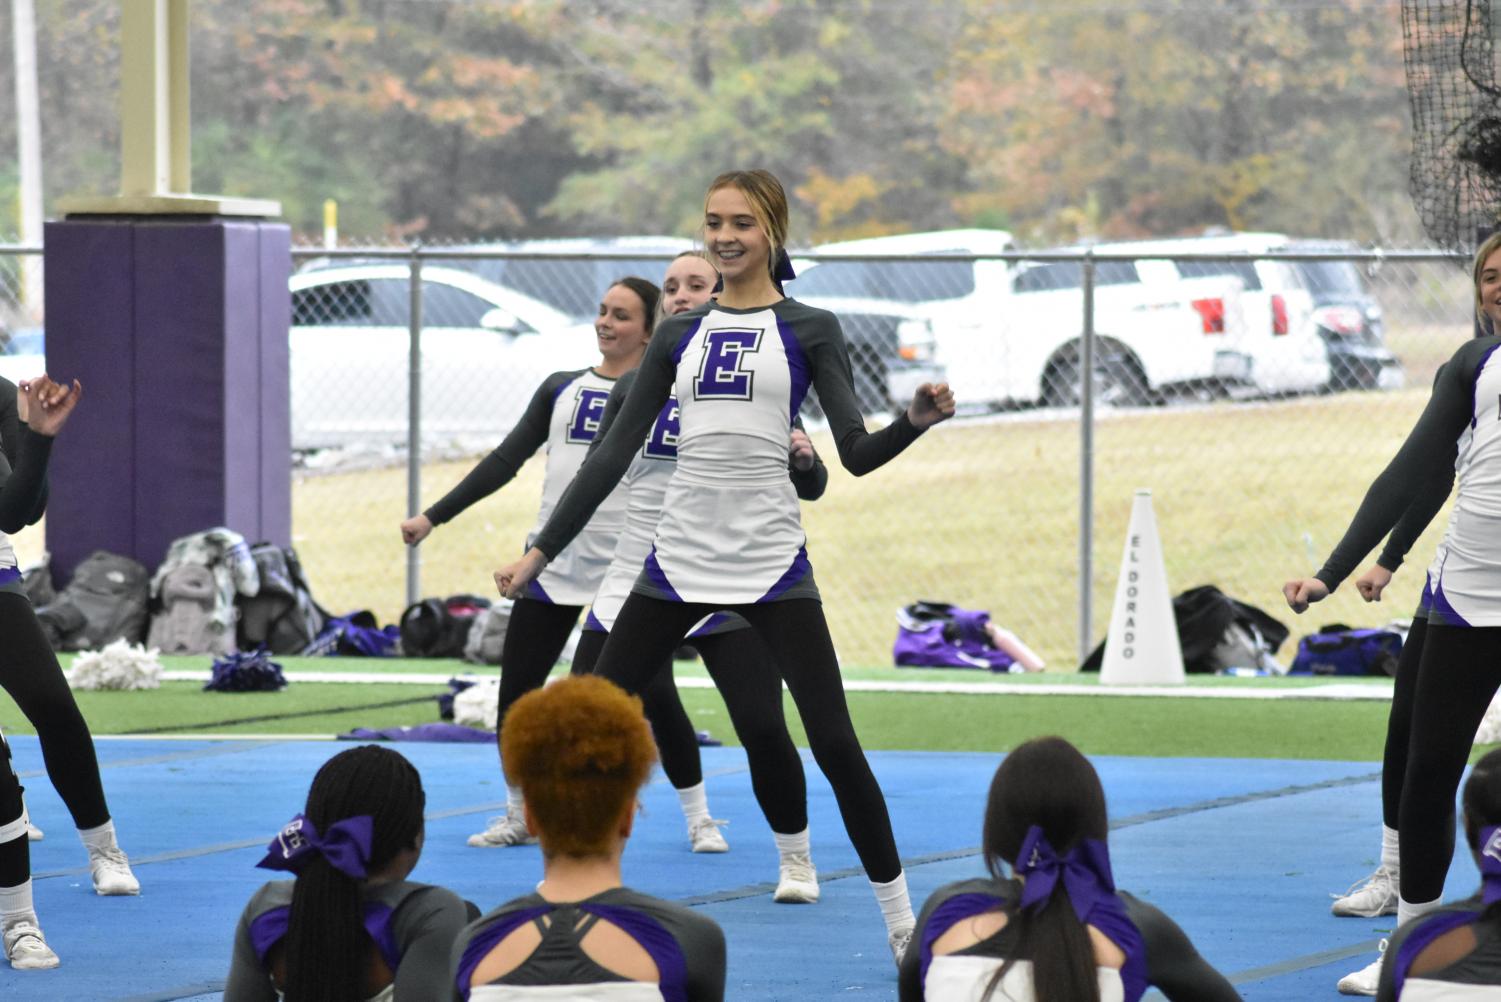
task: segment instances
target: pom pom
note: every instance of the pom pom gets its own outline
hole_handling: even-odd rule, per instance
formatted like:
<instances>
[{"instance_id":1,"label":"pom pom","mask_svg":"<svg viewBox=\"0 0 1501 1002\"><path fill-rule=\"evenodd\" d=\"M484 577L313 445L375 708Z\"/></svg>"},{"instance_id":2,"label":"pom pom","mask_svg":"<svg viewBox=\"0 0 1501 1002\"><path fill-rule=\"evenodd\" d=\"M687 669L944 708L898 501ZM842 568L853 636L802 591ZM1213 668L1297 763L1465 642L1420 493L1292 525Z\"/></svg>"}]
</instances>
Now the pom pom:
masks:
<instances>
[{"instance_id":1,"label":"pom pom","mask_svg":"<svg viewBox=\"0 0 1501 1002\"><path fill-rule=\"evenodd\" d=\"M163 668L158 659L159 650L155 648L147 649L138 644L129 644L122 638L111 643L101 650L81 652L75 659L67 677L71 687L80 690L135 690L156 689L160 687Z\"/></svg>"},{"instance_id":2,"label":"pom pom","mask_svg":"<svg viewBox=\"0 0 1501 1002\"><path fill-rule=\"evenodd\" d=\"M486 679L473 684L454 694L453 699L453 719L456 724L482 728L494 732L498 722L499 679Z\"/></svg>"},{"instance_id":3,"label":"pom pom","mask_svg":"<svg viewBox=\"0 0 1501 1002\"><path fill-rule=\"evenodd\" d=\"M281 665L271 660L267 650L262 648L252 652L243 652L226 655L215 660L212 666L212 677L204 686L205 691L239 692L258 691L278 691L288 686Z\"/></svg>"}]
</instances>

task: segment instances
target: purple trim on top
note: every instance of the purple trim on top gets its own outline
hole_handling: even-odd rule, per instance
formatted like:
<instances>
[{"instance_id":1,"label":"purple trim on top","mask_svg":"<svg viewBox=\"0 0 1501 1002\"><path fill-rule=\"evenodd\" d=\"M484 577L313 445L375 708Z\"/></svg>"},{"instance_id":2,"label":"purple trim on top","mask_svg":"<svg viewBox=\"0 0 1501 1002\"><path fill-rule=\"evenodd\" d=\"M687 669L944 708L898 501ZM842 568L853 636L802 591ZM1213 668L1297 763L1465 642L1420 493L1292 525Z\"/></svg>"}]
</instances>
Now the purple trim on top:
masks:
<instances>
[{"instance_id":1,"label":"purple trim on top","mask_svg":"<svg viewBox=\"0 0 1501 1002\"><path fill-rule=\"evenodd\" d=\"M554 391L552 397L552 403L554 408L559 398L566 389L574 384L581 378L582 373L560 384Z\"/></svg>"},{"instance_id":2,"label":"purple trim on top","mask_svg":"<svg viewBox=\"0 0 1501 1002\"><path fill-rule=\"evenodd\" d=\"M549 604L556 604L552 598L548 595L542 587L539 580L534 579L527 584L525 597Z\"/></svg>"},{"instance_id":3,"label":"purple trim on top","mask_svg":"<svg viewBox=\"0 0 1501 1002\"><path fill-rule=\"evenodd\" d=\"M1004 900L998 896L980 893L958 894L946 900L933 911L923 929L920 944L920 980L924 983L933 958L932 946L940 936L961 921L997 908L1005 904Z\"/></svg>"},{"instance_id":4,"label":"purple trim on top","mask_svg":"<svg viewBox=\"0 0 1501 1002\"><path fill-rule=\"evenodd\" d=\"M1400 997L1410 967L1419 954L1436 939L1448 932L1476 921L1481 913L1468 911L1446 912L1431 918L1419 919L1419 923L1405 939L1396 954L1393 964L1393 977L1394 997Z\"/></svg>"},{"instance_id":5,"label":"purple trim on top","mask_svg":"<svg viewBox=\"0 0 1501 1002\"><path fill-rule=\"evenodd\" d=\"M455 986L465 1001L470 997L470 983L474 972L486 955L502 940L512 932L539 917L552 912L554 905L545 904L518 911L502 917L492 924L476 932L462 952L455 979Z\"/></svg>"},{"instance_id":6,"label":"purple trim on top","mask_svg":"<svg viewBox=\"0 0 1501 1002\"><path fill-rule=\"evenodd\" d=\"M675 367L679 364L689 342L698 332L702 326L704 318L699 317L689 329L679 340L672 350L670 357Z\"/></svg>"},{"instance_id":7,"label":"purple trim on top","mask_svg":"<svg viewBox=\"0 0 1501 1002\"><path fill-rule=\"evenodd\" d=\"M1467 627L1471 626L1454 608L1444 593L1441 581L1431 596L1430 613L1429 620L1437 625L1462 626Z\"/></svg>"},{"instance_id":8,"label":"purple trim on top","mask_svg":"<svg viewBox=\"0 0 1501 1002\"><path fill-rule=\"evenodd\" d=\"M716 612L706 619L704 624L690 633L689 638L707 635L727 622L731 618L728 614Z\"/></svg>"},{"instance_id":9,"label":"purple trim on top","mask_svg":"<svg viewBox=\"0 0 1501 1002\"><path fill-rule=\"evenodd\" d=\"M1494 345L1485 353L1477 366L1471 388L1472 417L1471 428L1475 428L1477 424L1477 419L1474 415L1477 404L1478 382L1487 363L1500 345Z\"/></svg>"},{"instance_id":10,"label":"purple trim on top","mask_svg":"<svg viewBox=\"0 0 1501 1002\"><path fill-rule=\"evenodd\" d=\"M6 567L0 569L0 585L10 584L21 580L23 575L18 567Z\"/></svg>"},{"instance_id":11,"label":"purple trim on top","mask_svg":"<svg viewBox=\"0 0 1501 1002\"><path fill-rule=\"evenodd\" d=\"M757 602L765 602L774 600L804 578L807 574L811 573L811 565L807 557L805 546L801 546L796 556L788 568L782 575Z\"/></svg>"},{"instance_id":12,"label":"purple trim on top","mask_svg":"<svg viewBox=\"0 0 1501 1002\"><path fill-rule=\"evenodd\" d=\"M1414 618L1429 618L1433 607L1433 597L1430 578L1425 574L1424 586L1419 601L1417 610Z\"/></svg>"},{"instance_id":13,"label":"purple trim on top","mask_svg":"<svg viewBox=\"0 0 1501 1002\"><path fill-rule=\"evenodd\" d=\"M669 581L657 560L655 546L653 546L644 563L644 571L649 581L660 590L667 594L670 600L680 602L684 601Z\"/></svg>"},{"instance_id":14,"label":"purple trim on top","mask_svg":"<svg viewBox=\"0 0 1501 1002\"><path fill-rule=\"evenodd\" d=\"M591 606L591 610L587 613L583 627L585 631L608 633L609 629L596 616Z\"/></svg>"},{"instance_id":15,"label":"purple trim on top","mask_svg":"<svg viewBox=\"0 0 1501 1002\"><path fill-rule=\"evenodd\" d=\"M789 421L795 419L807 394L811 380L811 372L807 357L791 328L777 314L776 319L778 332L781 338L787 359L791 381L790 406Z\"/></svg>"},{"instance_id":16,"label":"purple trim on top","mask_svg":"<svg viewBox=\"0 0 1501 1002\"><path fill-rule=\"evenodd\" d=\"M370 901L364 904L363 923L365 930L394 974L402 959L402 951L392 928L393 909L383 903ZM269 967L268 955L271 949L286 936L289 926L290 906L280 906L262 913L251 922L249 931L253 947L262 966Z\"/></svg>"},{"instance_id":17,"label":"purple trim on top","mask_svg":"<svg viewBox=\"0 0 1501 1002\"><path fill-rule=\"evenodd\" d=\"M618 927L633 939L650 955L658 970L660 990L665 1002L689 1002L686 989L687 971L686 959L680 945L667 929L649 915L632 908L591 903L579 904L580 910L598 917Z\"/></svg>"}]
</instances>

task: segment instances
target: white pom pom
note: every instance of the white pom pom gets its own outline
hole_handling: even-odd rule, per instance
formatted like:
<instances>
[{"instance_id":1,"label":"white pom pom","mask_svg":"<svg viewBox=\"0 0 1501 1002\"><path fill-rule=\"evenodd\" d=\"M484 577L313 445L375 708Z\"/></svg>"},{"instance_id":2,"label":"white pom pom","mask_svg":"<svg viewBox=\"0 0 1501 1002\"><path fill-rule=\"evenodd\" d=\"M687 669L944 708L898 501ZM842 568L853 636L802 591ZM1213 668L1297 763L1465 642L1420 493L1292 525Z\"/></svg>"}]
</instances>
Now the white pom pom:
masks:
<instances>
[{"instance_id":1,"label":"white pom pom","mask_svg":"<svg viewBox=\"0 0 1501 1002\"><path fill-rule=\"evenodd\" d=\"M454 720L456 724L487 729L492 731L496 730L498 718L499 686L499 679L488 679L479 682L456 694L454 698Z\"/></svg>"},{"instance_id":2,"label":"white pom pom","mask_svg":"<svg viewBox=\"0 0 1501 1002\"><path fill-rule=\"evenodd\" d=\"M82 690L138 690L159 688L163 669L158 659L159 650L155 648L147 649L138 644L129 644L121 638L98 651L84 651L76 657L67 675L71 688Z\"/></svg>"}]
</instances>

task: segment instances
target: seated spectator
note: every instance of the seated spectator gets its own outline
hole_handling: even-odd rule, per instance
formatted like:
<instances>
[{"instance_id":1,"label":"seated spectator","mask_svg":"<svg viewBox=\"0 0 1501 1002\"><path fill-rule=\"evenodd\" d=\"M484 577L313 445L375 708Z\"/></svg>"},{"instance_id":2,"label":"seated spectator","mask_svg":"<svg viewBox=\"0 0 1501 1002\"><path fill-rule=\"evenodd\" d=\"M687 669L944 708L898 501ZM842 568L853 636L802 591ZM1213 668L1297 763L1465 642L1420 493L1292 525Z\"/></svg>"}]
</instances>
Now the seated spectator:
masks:
<instances>
[{"instance_id":1,"label":"seated spectator","mask_svg":"<svg viewBox=\"0 0 1501 1002\"><path fill-rule=\"evenodd\" d=\"M466 927L453 950L452 999L485 1002L537 999L722 1002L726 964L724 934L712 920L687 908L623 887L620 861L637 812L637 796L655 761L655 746L638 699L597 676L576 676L524 695L510 708L501 728L501 753L509 784L522 790L526 827L540 841L545 875L535 892L508 902ZM563 985L574 987L564 995L557 991Z\"/></svg>"},{"instance_id":2,"label":"seated spectator","mask_svg":"<svg viewBox=\"0 0 1501 1002\"><path fill-rule=\"evenodd\" d=\"M401 754L371 744L346 750L327 761L314 777L305 809L276 836L258 867L295 872L297 879L268 882L253 895L238 924L224 1002L273 1002L282 996L300 1002L345 1002L352 998L383 1002L427 1002L446 993L448 953L458 933L477 911L447 889L406 880L420 857L424 834L424 792L417 771Z\"/></svg>"},{"instance_id":3,"label":"seated spectator","mask_svg":"<svg viewBox=\"0 0 1501 1002\"><path fill-rule=\"evenodd\" d=\"M1108 828L1104 791L1093 767L1076 748L1060 737L1029 740L1007 755L993 778L988 798L982 841L988 876L941 886L925 903L898 978L900 1002L1136 1002L1151 985L1175 1002L1232 1002L1241 998L1227 980L1200 957L1181 929L1158 909L1114 888L1106 843ZM1002 876L1002 861L1014 876Z\"/></svg>"},{"instance_id":4,"label":"seated spectator","mask_svg":"<svg viewBox=\"0 0 1501 1002\"><path fill-rule=\"evenodd\" d=\"M1501 748L1487 753L1474 767L1462 793L1464 831L1482 876L1481 890L1467 900L1425 914L1397 928L1383 959L1377 993L1378 1000L1413 1002L1444 999L1501 1000L1501 908L1496 904L1501 901Z\"/></svg>"}]
</instances>

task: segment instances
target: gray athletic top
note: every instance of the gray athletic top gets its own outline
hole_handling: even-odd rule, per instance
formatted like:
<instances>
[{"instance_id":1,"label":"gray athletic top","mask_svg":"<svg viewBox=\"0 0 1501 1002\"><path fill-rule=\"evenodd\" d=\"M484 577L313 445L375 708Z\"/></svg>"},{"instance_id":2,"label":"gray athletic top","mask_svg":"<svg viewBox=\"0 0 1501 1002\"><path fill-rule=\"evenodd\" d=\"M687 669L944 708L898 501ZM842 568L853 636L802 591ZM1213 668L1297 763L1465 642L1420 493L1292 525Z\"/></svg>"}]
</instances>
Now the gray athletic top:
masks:
<instances>
[{"instance_id":1,"label":"gray athletic top","mask_svg":"<svg viewBox=\"0 0 1501 1002\"><path fill-rule=\"evenodd\" d=\"M1436 910L1401 926L1391 938L1381 970L1377 994L1378 1002L1441 1002L1496 1002L1501 999L1501 917L1482 918L1486 907L1478 893L1471 899ZM1476 948L1458 961L1444 968L1414 977L1409 974L1412 963L1423 950L1441 935L1463 926L1470 926L1476 938Z\"/></svg>"},{"instance_id":2,"label":"gray athletic top","mask_svg":"<svg viewBox=\"0 0 1501 1002\"><path fill-rule=\"evenodd\" d=\"M817 596L800 521L798 500L787 474L787 447L792 422L810 387L816 390L843 465L856 476L871 472L897 455L921 434L904 415L874 434L866 431L855 397L847 348L837 319L828 312L786 298L765 308L733 309L713 304L663 320L649 343L634 386L617 419L533 543L550 558L563 550L627 471L660 412L674 392L681 406L677 464L666 494L652 552L633 590L651 597L726 606Z\"/></svg>"},{"instance_id":3,"label":"gray athletic top","mask_svg":"<svg viewBox=\"0 0 1501 1002\"><path fill-rule=\"evenodd\" d=\"M963 990L988 982L1005 958L1015 950L1018 930L1011 922L989 938L952 954L932 955L931 944L949 928L968 917L1020 900L1021 886L1016 880L980 877L940 886L926 901L917 920L914 936L899 971L899 1002L954 1002L971 996ZM1126 967L1118 972L1102 970L1116 988L1115 996L1133 1002L1147 986L1157 987L1172 1002L1239 1002L1241 997L1229 982L1199 955L1184 932L1159 909L1125 892L1116 893L1124 912L1100 915L1100 930L1127 954ZM941 970L947 965L959 970Z\"/></svg>"},{"instance_id":4,"label":"gray athletic top","mask_svg":"<svg viewBox=\"0 0 1501 1002\"><path fill-rule=\"evenodd\" d=\"M536 526L542 525L577 472L591 443L596 439L606 402L616 380L589 369L555 372L541 383L521 418L506 438L448 493L425 512L435 526L448 521L473 504L506 485L530 456L545 446L547 459ZM584 605L591 599L603 577L624 522L624 491L608 496L570 546L529 585L527 597L561 605Z\"/></svg>"},{"instance_id":5,"label":"gray athletic top","mask_svg":"<svg viewBox=\"0 0 1501 1002\"><path fill-rule=\"evenodd\" d=\"M445 997L448 983L448 952L455 938L473 914L472 907L446 888L406 881L367 886L364 896L365 928L395 977L393 984L395 1002L427 1002ZM236 930L231 966L224 992L224 1002L275 1002L279 997L270 975L269 951L285 936L295 880L278 880L265 884L250 898Z\"/></svg>"},{"instance_id":6,"label":"gray athletic top","mask_svg":"<svg viewBox=\"0 0 1501 1002\"><path fill-rule=\"evenodd\" d=\"M1394 459L1372 485L1345 535L1316 576L1332 591L1385 534L1412 512L1406 532L1437 510L1439 489L1446 495L1451 480L1458 479L1458 492L1447 530L1428 572L1424 600L1430 620L1437 625L1501 626L1501 576L1495 572L1501 561L1501 406L1501 358L1495 354L1501 338L1489 336L1466 342L1439 372L1428 405Z\"/></svg>"},{"instance_id":7,"label":"gray athletic top","mask_svg":"<svg viewBox=\"0 0 1501 1002\"><path fill-rule=\"evenodd\" d=\"M632 461L620 485L627 495L625 522L610 565L592 603L585 628L608 633L652 550L666 495L677 461L677 445L680 428L680 407L674 394L661 410L645 442ZM805 472L789 465L787 470L800 500L817 500L826 488L828 473L825 464L815 451L814 466ZM598 436L589 449L592 455L607 434L635 381L635 370L619 378L607 401ZM717 612L688 632L690 637L748 628L748 623L738 615ZM794 418L793 426L801 428L801 419Z\"/></svg>"},{"instance_id":8,"label":"gray athletic top","mask_svg":"<svg viewBox=\"0 0 1501 1002\"><path fill-rule=\"evenodd\" d=\"M531 922L537 925L543 940L520 966L490 984L473 987L474 998L503 993L486 991L494 986L530 987L576 985L581 996L595 997L585 986L638 985L596 964L584 952L579 943L596 921L605 920L631 937L650 955L660 973L656 996L668 1002L723 1002L726 974L726 948L723 932L712 919L691 909L620 886L572 903L552 903L535 893L510 901L465 927L452 947L448 997L458 1002L470 999L472 974L494 947L517 929ZM626 997L641 997L641 993L628 993Z\"/></svg>"}]
</instances>

